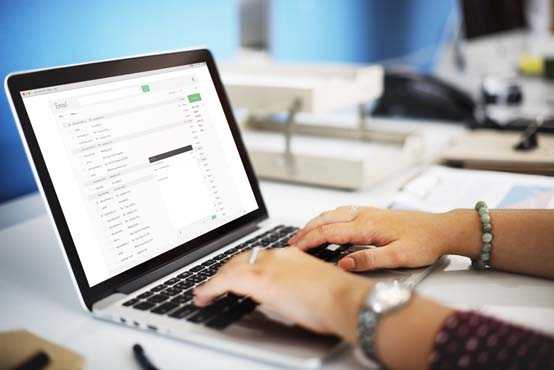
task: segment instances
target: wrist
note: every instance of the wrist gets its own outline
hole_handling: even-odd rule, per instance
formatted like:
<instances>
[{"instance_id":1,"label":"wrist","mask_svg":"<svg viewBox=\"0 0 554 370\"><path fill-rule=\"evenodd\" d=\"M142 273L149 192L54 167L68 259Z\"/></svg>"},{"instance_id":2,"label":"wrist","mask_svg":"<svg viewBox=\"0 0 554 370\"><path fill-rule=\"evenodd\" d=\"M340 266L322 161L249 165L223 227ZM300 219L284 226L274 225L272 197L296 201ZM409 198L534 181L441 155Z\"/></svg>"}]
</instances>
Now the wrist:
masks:
<instances>
[{"instance_id":1,"label":"wrist","mask_svg":"<svg viewBox=\"0 0 554 370\"><path fill-rule=\"evenodd\" d=\"M333 308L334 314L330 317L332 321L332 332L351 344L357 343L358 335L358 314L375 283L370 280L352 275L352 280L341 286L336 292L334 300L335 304Z\"/></svg>"},{"instance_id":2,"label":"wrist","mask_svg":"<svg viewBox=\"0 0 554 370\"><path fill-rule=\"evenodd\" d=\"M479 258L481 247L481 224L477 212L471 209L456 209L445 213L441 215L443 221L440 227L443 232L444 254L452 254L459 255L475 259Z\"/></svg>"}]
</instances>

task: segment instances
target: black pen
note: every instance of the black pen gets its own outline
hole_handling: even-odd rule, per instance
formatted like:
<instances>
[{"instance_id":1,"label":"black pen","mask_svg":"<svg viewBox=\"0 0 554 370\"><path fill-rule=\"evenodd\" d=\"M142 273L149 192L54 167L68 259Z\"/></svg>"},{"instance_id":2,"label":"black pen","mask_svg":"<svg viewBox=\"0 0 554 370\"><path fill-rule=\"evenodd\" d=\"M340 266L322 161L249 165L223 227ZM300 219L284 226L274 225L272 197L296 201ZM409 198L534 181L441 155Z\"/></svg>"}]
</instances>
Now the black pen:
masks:
<instances>
[{"instance_id":1,"label":"black pen","mask_svg":"<svg viewBox=\"0 0 554 370\"><path fill-rule=\"evenodd\" d=\"M152 363L147 357L143 348L140 344L136 344L132 347L134 355L134 356L137 361L142 369L145 370L158 370L158 368L152 364Z\"/></svg>"}]
</instances>

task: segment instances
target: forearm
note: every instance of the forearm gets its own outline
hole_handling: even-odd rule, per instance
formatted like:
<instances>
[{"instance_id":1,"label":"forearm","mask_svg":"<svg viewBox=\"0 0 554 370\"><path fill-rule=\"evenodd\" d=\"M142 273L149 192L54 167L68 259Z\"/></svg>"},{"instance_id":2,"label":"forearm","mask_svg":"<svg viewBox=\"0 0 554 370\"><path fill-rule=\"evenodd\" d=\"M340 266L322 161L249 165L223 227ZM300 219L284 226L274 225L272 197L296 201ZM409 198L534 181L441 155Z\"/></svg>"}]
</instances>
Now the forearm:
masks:
<instances>
[{"instance_id":1,"label":"forearm","mask_svg":"<svg viewBox=\"0 0 554 370\"><path fill-rule=\"evenodd\" d=\"M554 338L545 334L511 324L471 311L455 311L426 298L415 295L407 305L384 316L378 324L376 334L376 352L379 358L388 368L401 369L435 369L464 367L477 369L506 368L517 363L520 369L541 368L552 368L554 364ZM342 327L343 331L337 333L355 345L358 341L356 326L357 314L350 314L361 307L363 299L357 298L357 302L346 312L351 321ZM352 298L360 295L353 293Z\"/></svg>"},{"instance_id":2,"label":"forearm","mask_svg":"<svg viewBox=\"0 0 554 370\"><path fill-rule=\"evenodd\" d=\"M428 365L428 359L437 333L445 318L451 314L453 310L416 294L407 305L396 311L390 313L383 317L377 328L376 337L376 348L378 356L389 368L400 369L426 369ZM357 317L369 290L374 286L366 279L356 277L350 284L350 290L339 292L340 296L336 298L342 302L341 308L334 315L332 322L336 323L335 332L350 343L356 344L358 340Z\"/></svg>"},{"instance_id":3,"label":"forearm","mask_svg":"<svg viewBox=\"0 0 554 370\"><path fill-rule=\"evenodd\" d=\"M430 355L436 335L445 319L452 314L453 310L420 296L415 295L407 306L384 317L377 328L376 339L376 347L378 355L388 368L399 369L427 369Z\"/></svg>"},{"instance_id":4,"label":"forearm","mask_svg":"<svg viewBox=\"0 0 554 370\"><path fill-rule=\"evenodd\" d=\"M541 276L554 279L554 211L548 210L491 210L491 220L494 238L491 259L492 267L512 272ZM446 253L466 256L475 259L479 258L481 247L481 225L477 212L470 210L455 210L445 214L443 219L444 225L439 226L449 232L443 236L447 242Z\"/></svg>"}]
</instances>

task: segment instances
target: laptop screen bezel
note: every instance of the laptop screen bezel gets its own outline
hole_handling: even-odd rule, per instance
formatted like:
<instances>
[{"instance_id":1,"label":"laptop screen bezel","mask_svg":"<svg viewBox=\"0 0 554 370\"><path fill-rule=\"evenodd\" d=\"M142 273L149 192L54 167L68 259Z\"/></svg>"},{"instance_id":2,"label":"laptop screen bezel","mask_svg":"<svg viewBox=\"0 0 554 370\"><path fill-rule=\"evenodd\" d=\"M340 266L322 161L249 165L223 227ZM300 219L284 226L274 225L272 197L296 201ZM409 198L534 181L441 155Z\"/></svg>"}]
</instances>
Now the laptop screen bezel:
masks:
<instances>
[{"instance_id":1,"label":"laptop screen bezel","mask_svg":"<svg viewBox=\"0 0 554 370\"><path fill-rule=\"evenodd\" d=\"M7 78L6 83L23 134L44 193L81 295L86 306L90 310L93 304L115 292L121 285L160 267L190 252L200 250L208 244L241 227L253 223L262 221L269 216L255 175L239 130L212 55L208 49L198 49L105 61L37 71L12 74ZM241 159L258 206L255 210L177 247L91 287L88 282L58 197L23 102L21 92L48 87L168 68L203 62L207 65Z\"/></svg>"}]
</instances>

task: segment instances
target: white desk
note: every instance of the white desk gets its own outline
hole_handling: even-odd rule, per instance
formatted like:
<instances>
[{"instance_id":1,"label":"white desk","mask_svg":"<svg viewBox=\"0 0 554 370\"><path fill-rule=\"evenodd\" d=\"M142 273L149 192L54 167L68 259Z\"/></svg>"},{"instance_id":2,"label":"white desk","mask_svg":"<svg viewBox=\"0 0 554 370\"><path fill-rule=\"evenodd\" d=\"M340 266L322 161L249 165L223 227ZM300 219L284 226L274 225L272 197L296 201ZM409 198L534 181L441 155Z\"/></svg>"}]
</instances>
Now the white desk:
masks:
<instances>
[{"instance_id":1,"label":"white desk","mask_svg":"<svg viewBox=\"0 0 554 370\"><path fill-rule=\"evenodd\" d=\"M24 328L85 355L87 369L139 369L131 354L132 343L141 343L157 365L162 369L273 369L274 367L173 340L94 319L81 310L72 285L39 196L37 194L0 206L0 320L0 330ZM481 274L467 271L468 261L462 258L453 258L450 266L446 271L433 274L418 287L419 291L444 303L461 307L479 307L511 320L554 332L554 282L539 279L496 272ZM262 183L262 191L272 216L299 225L320 211L346 204L368 204L383 206L387 204L398 187L414 171L408 171L372 188L353 193L274 183ZM361 369L350 353L345 353L325 367L329 369ZM436 131L440 136L442 128Z\"/></svg>"}]
</instances>

